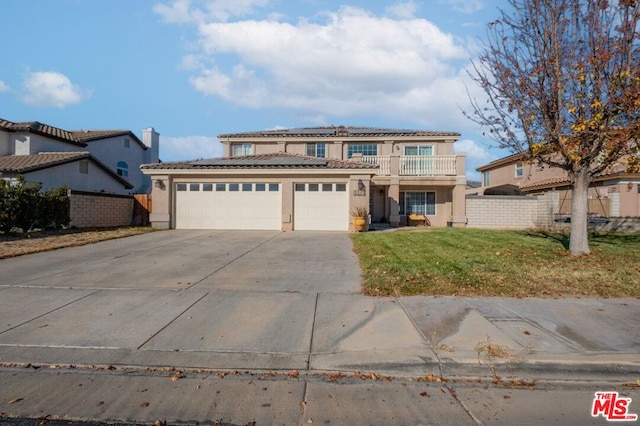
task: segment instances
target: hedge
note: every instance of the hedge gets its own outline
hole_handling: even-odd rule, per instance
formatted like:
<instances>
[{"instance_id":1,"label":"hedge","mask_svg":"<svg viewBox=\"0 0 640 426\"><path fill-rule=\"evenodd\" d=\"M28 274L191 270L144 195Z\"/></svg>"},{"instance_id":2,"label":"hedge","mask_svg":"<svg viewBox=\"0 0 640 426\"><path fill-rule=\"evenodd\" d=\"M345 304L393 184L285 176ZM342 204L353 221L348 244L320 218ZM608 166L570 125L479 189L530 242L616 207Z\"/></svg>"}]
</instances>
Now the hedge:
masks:
<instances>
[{"instance_id":1,"label":"hedge","mask_svg":"<svg viewBox=\"0 0 640 426\"><path fill-rule=\"evenodd\" d=\"M16 229L20 229L25 233L35 228L46 229L56 229L68 225L70 220L69 211L69 200L67 188L63 187L56 188L41 192L42 184L38 183L27 183L23 176L18 176L15 182L0 179L0 230L6 234Z\"/></svg>"}]
</instances>

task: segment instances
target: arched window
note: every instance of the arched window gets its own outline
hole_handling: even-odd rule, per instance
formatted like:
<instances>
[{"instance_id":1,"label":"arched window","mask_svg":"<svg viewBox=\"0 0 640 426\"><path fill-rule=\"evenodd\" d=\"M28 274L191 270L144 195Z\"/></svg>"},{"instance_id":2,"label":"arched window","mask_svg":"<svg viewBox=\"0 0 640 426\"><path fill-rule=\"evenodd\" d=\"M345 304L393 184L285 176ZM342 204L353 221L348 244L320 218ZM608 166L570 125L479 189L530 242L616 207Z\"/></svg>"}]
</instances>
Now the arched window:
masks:
<instances>
[{"instance_id":1,"label":"arched window","mask_svg":"<svg viewBox=\"0 0 640 426\"><path fill-rule=\"evenodd\" d=\"M123 161L119 161L117 164L117 175L123 177L128 177L128 165L127 163Z\"/></svg>"}]
</instances>

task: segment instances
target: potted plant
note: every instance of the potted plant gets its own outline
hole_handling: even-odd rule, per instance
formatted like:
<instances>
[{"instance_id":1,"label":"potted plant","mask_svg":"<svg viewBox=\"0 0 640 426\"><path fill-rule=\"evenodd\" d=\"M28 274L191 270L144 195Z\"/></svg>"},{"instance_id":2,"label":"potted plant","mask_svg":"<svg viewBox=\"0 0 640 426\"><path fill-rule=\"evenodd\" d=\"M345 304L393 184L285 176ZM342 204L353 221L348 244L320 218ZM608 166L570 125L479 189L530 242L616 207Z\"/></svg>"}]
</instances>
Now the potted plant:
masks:
<instances>
[{"instance_id":1,"label":"potted plant","mask_svg":"<svg viewBox=\"0 0 640 426\"><path fill-rule=\"evenodd\" d=\"M358 232L365 231L367 226L367 220L368 212L365 207L354 207L351 212L353 219L354 230Z\"/></svg>"}]
</instances>

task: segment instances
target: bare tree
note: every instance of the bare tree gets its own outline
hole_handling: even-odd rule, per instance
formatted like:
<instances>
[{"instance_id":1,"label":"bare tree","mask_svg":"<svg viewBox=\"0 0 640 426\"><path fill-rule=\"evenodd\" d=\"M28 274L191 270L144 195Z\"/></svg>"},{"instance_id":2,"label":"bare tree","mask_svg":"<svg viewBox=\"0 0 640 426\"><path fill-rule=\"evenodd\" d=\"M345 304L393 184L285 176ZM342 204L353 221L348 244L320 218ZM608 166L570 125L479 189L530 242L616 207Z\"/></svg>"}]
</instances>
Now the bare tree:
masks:
<instances>
[{"instance_id":1,"label":"bare tree","mask_svg":"<svg viewBox=\"0 0 640 426\"><path fill-rule=\"evenodd\" d=\"M630 171L638 171L640 128L640 0L510 0L511 12L501 10L499 19L489 24L487 42L473 68L472 77L488 95L487 103L472 99L473 109L467 116L487 129L485 134L501 147L522 154L534 164L556 167L566 170L572 184L572 202L570 252L576 256L590 253L587 229L588 189L594 177L624 161Z\"/></svg>"}]
</instances>

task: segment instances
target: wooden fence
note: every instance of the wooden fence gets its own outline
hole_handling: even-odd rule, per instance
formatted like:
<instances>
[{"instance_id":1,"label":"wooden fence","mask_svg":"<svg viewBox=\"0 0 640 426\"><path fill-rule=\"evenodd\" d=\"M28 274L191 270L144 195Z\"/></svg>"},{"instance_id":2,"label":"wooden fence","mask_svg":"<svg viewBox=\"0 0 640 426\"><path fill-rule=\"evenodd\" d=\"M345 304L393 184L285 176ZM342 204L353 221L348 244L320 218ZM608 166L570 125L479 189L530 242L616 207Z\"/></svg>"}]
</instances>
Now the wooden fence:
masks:
<instances>
[{"instance_id":1,"label":"wooden fence","mask_svg":"<svg viewBox=\"0 0 640 426\"><path fill-rule=\"evenodd\" d=\"M150 194L135 194L134 197L133 213L132 218L132 225L137 226L148 226L150 223L149 219L149 215L152 210L152 200Z\"/></svg>"}]
</instances>

